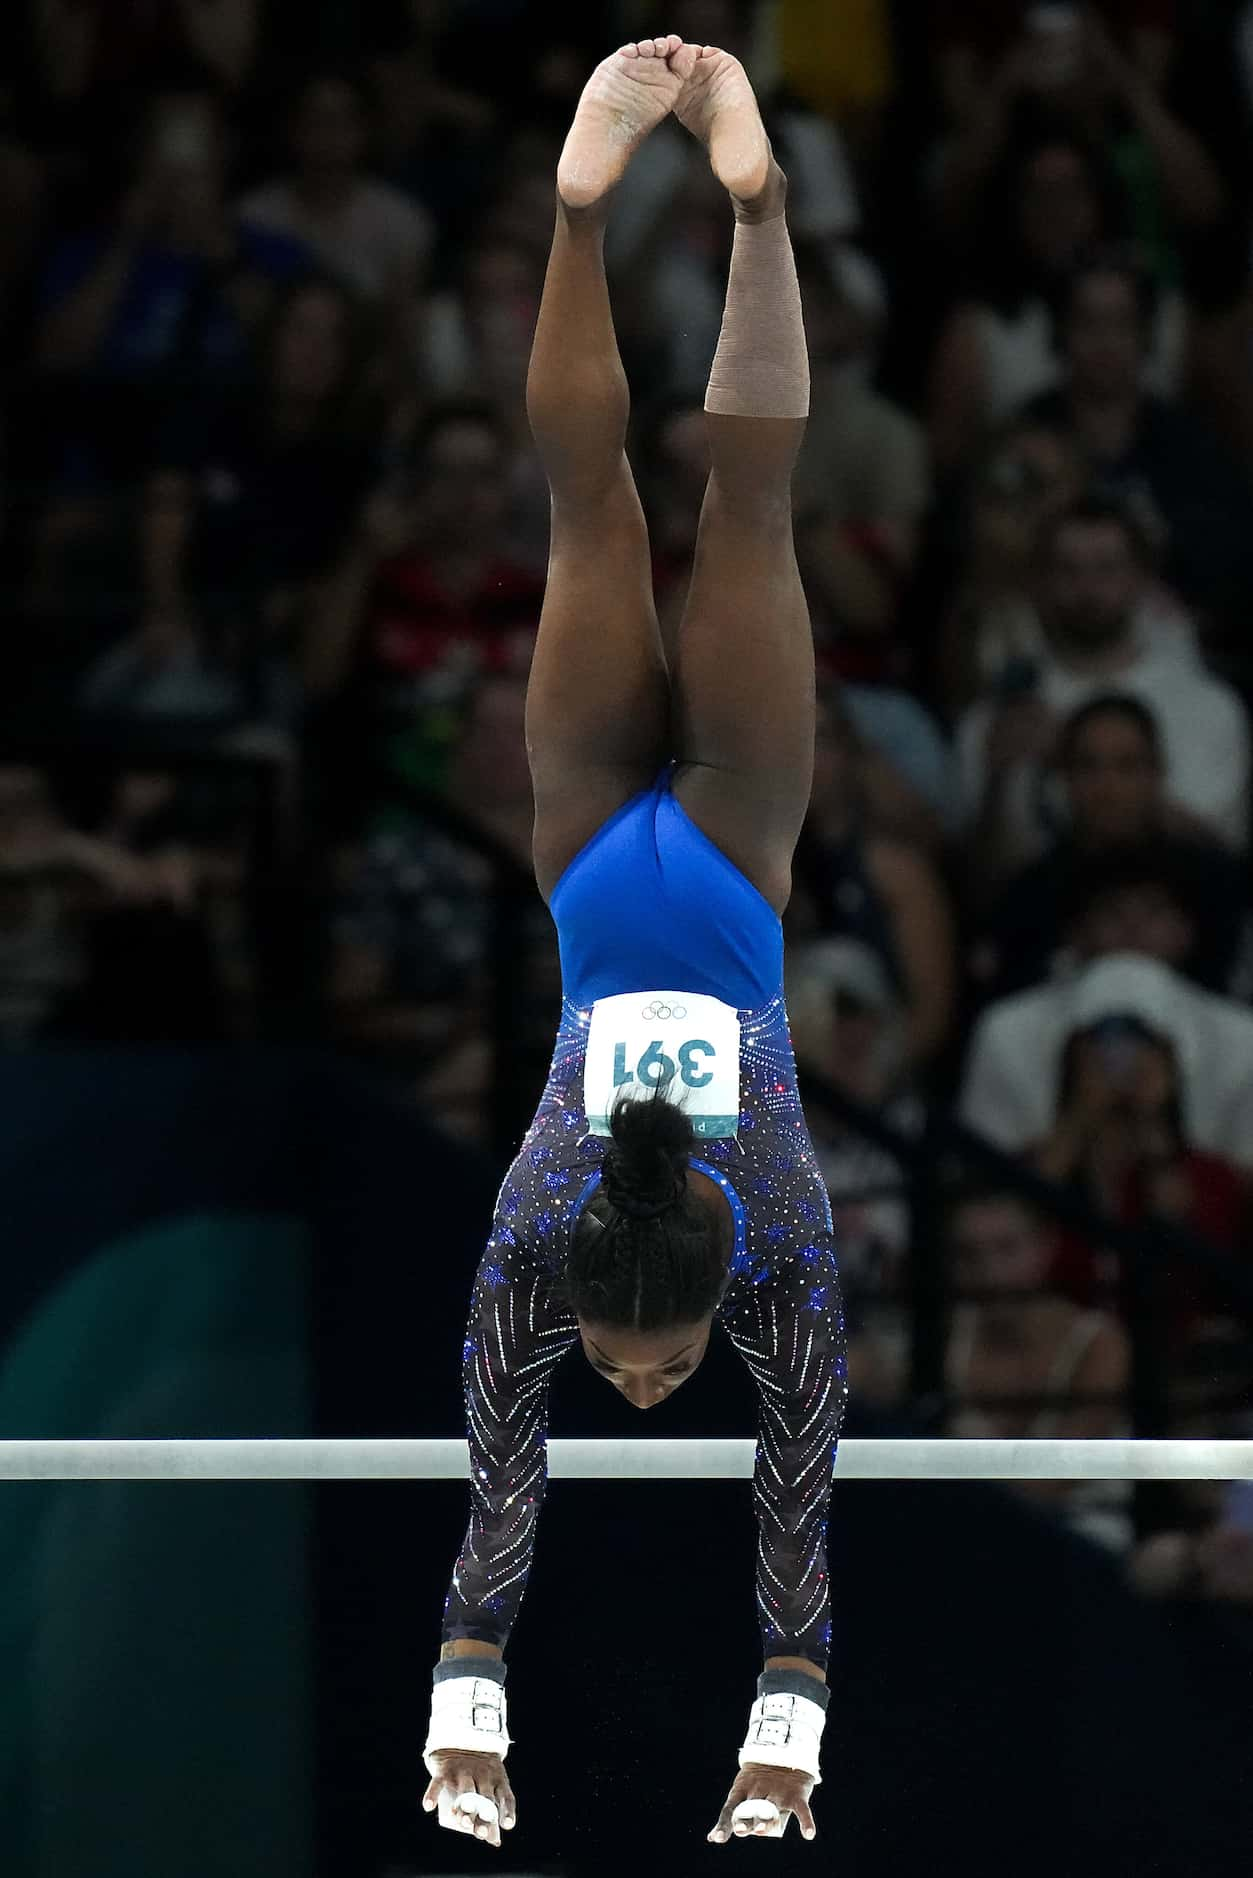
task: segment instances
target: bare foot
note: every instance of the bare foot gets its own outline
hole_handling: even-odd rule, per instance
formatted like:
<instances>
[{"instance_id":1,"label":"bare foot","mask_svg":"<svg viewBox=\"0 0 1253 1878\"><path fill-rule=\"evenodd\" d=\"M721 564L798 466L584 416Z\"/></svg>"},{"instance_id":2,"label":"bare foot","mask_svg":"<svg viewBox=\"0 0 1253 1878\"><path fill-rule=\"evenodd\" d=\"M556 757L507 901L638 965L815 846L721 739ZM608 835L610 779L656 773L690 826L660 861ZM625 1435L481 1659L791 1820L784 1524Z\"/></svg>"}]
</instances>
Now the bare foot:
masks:
<instances>
[{"instance_id":1,"label":"bare foot","mask_svg":"<svg viewBox=\"0 0 1253 1878\"><path fill-rule=\"evenodd\" d=\"M749 207L766 206L766 198L773 198L775 181L783 187L782 173L774 161L751 82L739 60L714 46L700 48L674 110L682 123L707 147L714 173L736 201Z\"/></svg>"},{"instance_id":2,"label":"bare foot","mask_svg":"<svg viewBox=\"0 0 1253 1878\"><path fill-rule=\"evenodd\" d=\"M587 208L602 198L620 179L639 144L673 109L684 83L683 74L671 70L670 59L685 50L680 36L673 35L628 44L597 66L582 95L558 165L557 191L568 208Z\"/></svg>"}]
</instances>

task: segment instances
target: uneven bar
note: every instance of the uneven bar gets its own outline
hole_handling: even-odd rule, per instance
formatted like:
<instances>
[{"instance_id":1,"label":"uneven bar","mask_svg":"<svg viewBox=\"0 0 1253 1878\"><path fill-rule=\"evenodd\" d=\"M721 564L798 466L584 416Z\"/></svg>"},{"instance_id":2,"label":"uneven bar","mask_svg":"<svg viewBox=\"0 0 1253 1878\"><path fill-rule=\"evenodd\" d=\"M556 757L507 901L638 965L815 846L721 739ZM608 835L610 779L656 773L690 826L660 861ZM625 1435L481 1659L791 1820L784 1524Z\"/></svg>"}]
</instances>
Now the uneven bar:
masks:
<instances>
[{"instance_id":1,"label":"uneven bar","mask_svg":"<svg viewBox=\"0 0 1253 1878\"><path fill-rule=\"evenodd\" d=\"M0 1480L468 1480L469 1462L464 1439L31 1439L0 1441ZM1253 1440L1048 1440L850 1439L839 1444L836 1479L888 1479L1253 1480ZM751 1439L552 1439L548 1443L549 1472L552 1479L723 1479L751 1477L756 1445Z\"/></svg>"}]
</instances>

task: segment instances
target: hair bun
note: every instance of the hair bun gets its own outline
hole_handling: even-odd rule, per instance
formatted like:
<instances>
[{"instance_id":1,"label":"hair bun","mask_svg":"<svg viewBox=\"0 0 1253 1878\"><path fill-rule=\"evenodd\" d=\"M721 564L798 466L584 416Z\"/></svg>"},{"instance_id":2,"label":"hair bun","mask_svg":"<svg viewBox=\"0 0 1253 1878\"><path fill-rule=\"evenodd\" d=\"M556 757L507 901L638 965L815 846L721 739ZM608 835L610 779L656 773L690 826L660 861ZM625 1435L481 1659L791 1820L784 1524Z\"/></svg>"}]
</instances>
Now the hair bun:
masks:
<instances>
[{"instance_id":1,"label":"hair bun","mask_svg":"<svg viewBox=\"0 0 1253 1878\"><path fill-rule=\"evenodd\" d=\"M603 1170L606 1197L615 1210L635 1220L653 1220L681 1200L686 1190L686 1174L695 1137L689 1117L676 1105L656 1092L649 1099L627 1098L617 1101L610 1118L612 1145L605 1159Z\"/></svg>"}]
</instances>

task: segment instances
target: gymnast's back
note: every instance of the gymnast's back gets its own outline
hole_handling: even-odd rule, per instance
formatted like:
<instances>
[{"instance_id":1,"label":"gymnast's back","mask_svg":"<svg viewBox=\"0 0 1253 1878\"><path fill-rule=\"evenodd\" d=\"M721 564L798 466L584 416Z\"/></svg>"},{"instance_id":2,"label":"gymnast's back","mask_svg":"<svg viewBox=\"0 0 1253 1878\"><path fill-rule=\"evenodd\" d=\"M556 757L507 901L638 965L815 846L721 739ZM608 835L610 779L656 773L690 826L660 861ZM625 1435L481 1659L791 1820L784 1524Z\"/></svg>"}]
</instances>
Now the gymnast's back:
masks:
<instances>
[{"instance_id":1,"label":"gymnast's back","mask_svg":"<svg viewBox=\"0 0 1253 1878\"><path fill-rule=\"evenodd\" d=\"M607 1143L607 1112L625 1085L661 1089L688 1112L698 1139L692 1165L709 1169L726 1189L738 1230L733 1274L754 1267L796 1230L830 1229L830 1209L801 1112L783 994L783 946L780 919L754 885L690 818L673 791L673 764L609 818L564 871L549 900L559 939L563 992L561 1021L546 1087L530 1129L502 1187L494 1226L524 1237L543 1262L557 1267L575 1217L592 1192Z\"/></svg>"}]
</instances>

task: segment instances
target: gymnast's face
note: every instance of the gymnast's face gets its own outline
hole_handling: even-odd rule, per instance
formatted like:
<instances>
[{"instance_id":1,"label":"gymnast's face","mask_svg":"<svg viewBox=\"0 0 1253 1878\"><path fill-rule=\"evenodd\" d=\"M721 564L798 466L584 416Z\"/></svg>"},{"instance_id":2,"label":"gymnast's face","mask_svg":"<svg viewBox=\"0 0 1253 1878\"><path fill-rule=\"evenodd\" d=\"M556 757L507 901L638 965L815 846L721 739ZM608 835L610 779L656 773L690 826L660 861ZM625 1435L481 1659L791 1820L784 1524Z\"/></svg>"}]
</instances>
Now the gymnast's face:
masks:
<instances>
[{"instance_id":1,"label":"gymnast's face","mask_svg":"<svg viewBox=\"0 0 1253 1878\"><path fill-rule=\"evenodd\" d=\"M713 1319L709 1316L689 1325L675 1326L665 1330L642 1332L578 1320L587 1360L634 1406L645 1411L670 1394L698 1367L706 1351Z\"/></svg>"}]
</instances>

